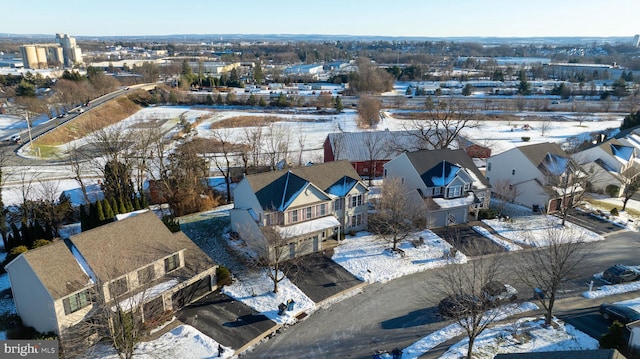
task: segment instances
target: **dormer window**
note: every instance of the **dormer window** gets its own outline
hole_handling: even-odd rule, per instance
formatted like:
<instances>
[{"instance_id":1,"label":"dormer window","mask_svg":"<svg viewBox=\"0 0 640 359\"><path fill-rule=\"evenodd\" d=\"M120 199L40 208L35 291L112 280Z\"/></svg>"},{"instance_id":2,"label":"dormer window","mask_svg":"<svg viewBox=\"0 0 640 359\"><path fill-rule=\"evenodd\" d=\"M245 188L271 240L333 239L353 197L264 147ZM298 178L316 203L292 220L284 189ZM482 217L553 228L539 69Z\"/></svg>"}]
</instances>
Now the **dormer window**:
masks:
<instances>
[{"instance_id":1,"label":"dormer window","mask_svg":"<svg viewBox=\"0 0 640 359\"><path fill-rule=\"evenodd\" d=\"M434 187L433 190L433 194L434 196L442 194L441 193L441 187Z\"/></svg>"},{"instance_id":2,"label":"dormer window","mask_svg":"<svg viewBox=\"0 0 640 359\"><path fill-rule=\"evenodd\" d=\"M462 192L462 186L453 186L449 188L448 192L448 196L449 198L460 197Z\"/></svg>"}]
</instances>

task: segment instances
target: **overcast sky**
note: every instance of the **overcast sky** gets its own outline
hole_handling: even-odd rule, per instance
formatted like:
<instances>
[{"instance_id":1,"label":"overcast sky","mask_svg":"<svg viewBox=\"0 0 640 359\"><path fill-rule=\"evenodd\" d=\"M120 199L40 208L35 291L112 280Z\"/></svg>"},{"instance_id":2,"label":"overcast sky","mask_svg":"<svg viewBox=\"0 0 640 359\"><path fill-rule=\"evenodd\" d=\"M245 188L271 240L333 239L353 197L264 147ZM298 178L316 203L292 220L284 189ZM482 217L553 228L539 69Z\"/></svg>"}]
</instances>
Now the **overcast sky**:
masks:
<instances>
[{"instance_id":1,"label":"overcast sky","mask_svg":"<svg viewBox=\"0 0 640 359\"><path fill-rule=\"evenodd\" d=\"M537 36L632 36L640 32L640 24L636 19L640 11L640 0L536 0L532 1L512 0L292 0L115 0L106 1L85 0L11 0L2 2L1 9L0 33L29 34L45 34L66 33L73 36L200 34L314 34L449 37L467 36L526 37Z\"/></svg>"}]
</instances>

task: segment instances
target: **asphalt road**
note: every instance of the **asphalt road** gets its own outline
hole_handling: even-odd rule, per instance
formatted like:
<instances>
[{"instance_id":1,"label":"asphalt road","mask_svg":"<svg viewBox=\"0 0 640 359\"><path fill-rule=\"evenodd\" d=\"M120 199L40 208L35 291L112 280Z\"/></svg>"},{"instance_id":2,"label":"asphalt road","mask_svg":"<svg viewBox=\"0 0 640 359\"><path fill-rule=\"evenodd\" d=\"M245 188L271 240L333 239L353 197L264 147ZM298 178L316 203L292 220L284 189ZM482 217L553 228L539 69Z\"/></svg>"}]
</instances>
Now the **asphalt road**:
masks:
<instances>
[{"instance_id":1,"label":"asphalt road","mask_svg":"<svg viewBox=\"0 0 640 359\"><path fill-rule=\"evenodd\" d=\"M419 339L447 325L436 314L436 306L443 296L437 289L437 273L445 267L403 277L383 284L377 283L367 286L361 294L344 300L318 312L274 337L242 356L248 358L291 358L295 357L316 358L370 358L376 350L390 351L395 348L404 348ZM593 275L616 263L636 264L640 255L637 232L615 232L602 242L589 244L591 253L584 263L583 275L567 284L559 296L558 311L563 311L562 303L587 303L596 307L605 300L577 301L579 294L587 289L587 282L591 280ZM511 252L501 256L505 277L512 277L510 269L522 260L522 253ZM606 323L586 313L586 327L599 321L600 327L594 326L593 335L606 329ZM519 290L519 298L524 299L531 297L530 289L512 280L513 285ZM579 310L570 306L569 310Z\"/></svg>"}]
</instances>

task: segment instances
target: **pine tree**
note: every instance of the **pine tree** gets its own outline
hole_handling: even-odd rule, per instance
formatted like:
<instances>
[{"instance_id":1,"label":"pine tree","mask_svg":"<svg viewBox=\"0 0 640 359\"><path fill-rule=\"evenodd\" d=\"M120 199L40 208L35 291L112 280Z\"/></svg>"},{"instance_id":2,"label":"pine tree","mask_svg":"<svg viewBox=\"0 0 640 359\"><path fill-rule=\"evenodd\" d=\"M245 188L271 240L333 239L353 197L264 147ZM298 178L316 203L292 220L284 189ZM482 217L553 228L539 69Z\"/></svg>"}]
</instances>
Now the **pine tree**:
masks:
<instances>
[{"instance_id":1,"label":"pine tree","mask_svg":"<svg viewBox=\"0 0 640 359\"><path fill-rule=\"evenodd\" d=\"M90 203L89 217L88 226L88 230L92 229L98 226L98 217L97 210L95 202Z\"/></svg>"},{"instance_id":2,"label":"pine tree","mask_svg":"<svg viewBox=\"0 0 640 359\"><path fill-rule=\"evenodd\" d=\"M142 210L141 203L140 199L138 195L135 195L133 201L134 210Z\"/></svg>"},{"instance_id":3,"label":"pine tree","mask_svg":"<svg viewBox=\"0 0 640 359\"><path fill-rule=\"evenodd\" d=\"M118 200L118 211L120 214L124 214L127 213L126 207L124 201L122 197L119 197Z\"/></svg>"},{"instance_id":4,"label":"pine tree","mask_svg":"<svg viewBox=\"0 0 640 359\"><path fill-rule=\"evenodd\" d=\"M335 108L338 112L342 112L344 108L342 101L340 96L336 96L335 104Z\"/></svg>"},{"instance_id":5,"label":"pine tree","mask_svg":"<svg viewBox=\"0 0 640 359\"><path fill-rule=\"evenodd\" d=\"M102 201L98 200L97 202L96 200L96 210L98 222L100 223L104 222L105 218L104 211L102 205Z\"/></svg>"},{"instance_id":6,"label":"pine tree","mask_svg":"<svg viewBox=\"0 0 640 359\"><path fill-rule=\"evenodd\" d=\"M149 206L146 195L143 193L142 192L140 196L141 198L141 209L145 209L149 207Z\"/></svg>"},{"instance_id":7,"label":"pine tree","mask_svg":"<svg viewBox=\"0 0 640 359\"><path fill-rule=\"evenodd\" d=\"M224 101L220 93L219 93L216 99L216 105L223 105L224 103Z\"/></svg>"},{"instance_id":8,"label":"pine tree","mask_svg":"<svg viewBox=\"0 0 640 359\"><path fill-rule=\"evenodd\" d=\"M84 204L80 204L79 210L81 227L81 232L83 232L87 230L87 213L85 212L85 208Z\"/></svg>"},{"instance_id":9,"label":"pine tree","mask_svg":"<svg viewBox=\"0 0 640 359\"><path fill-rule=\"evenodd\" d=\"M113 219L115 216L114 212L109 201L105 198L102 202L103 202L103 210L106 219Z\"/></svg>"},{"instance_id":10,"label":"pine tree","mask_svg":"<svg viewBox=\"0 0 640 359\"><path fill-rule=\"evenodd\" d=\"M112 197L110 201L111 201L111 206L114 213L114 216L118 214L119 214L123 213L119 211L119 207L115 198L116 197Z\"/></svg>"},{"instance_id":11,"label":"pine tree","mask_svg":"<svg viewBox=\"0 0 640 359\"><path fill-rule=\"evenodd\" d=\"M125 207L126 205L127 212L132 212L134 209L131 199L127 198L127 199L125 203Z\"/></svg>"}]
</instances>

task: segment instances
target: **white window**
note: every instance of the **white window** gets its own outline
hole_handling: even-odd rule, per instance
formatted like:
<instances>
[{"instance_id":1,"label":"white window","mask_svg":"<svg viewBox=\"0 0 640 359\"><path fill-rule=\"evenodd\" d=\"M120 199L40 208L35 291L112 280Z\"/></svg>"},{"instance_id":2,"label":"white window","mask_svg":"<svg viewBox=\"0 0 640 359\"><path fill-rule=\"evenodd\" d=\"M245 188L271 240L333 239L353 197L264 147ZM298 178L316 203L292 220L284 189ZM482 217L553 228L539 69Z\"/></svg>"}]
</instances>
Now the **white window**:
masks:
<instances>
[{"instance_id":1,"label":"white window","mask_svg":"<svg viewBox=\"0 0 640 359\"><path fill-rule=\"evenodd\" d=\"M351 197L351 207L354 207L361 206L363 201L363 195L361 194L354 196Z\"/></svg>"},{"instance_id":2,"label":"white window","mask_svg":"<svg viewBox=\"0 0 640 359\"><path fill-rule=\"evenodd\" d=\"M360 226L362 223L362 214L356 214L350 217L350 224L348 224L352 227L356 226Z\"/></svg>"},{"instance_id":3,"label":"white window","mask_svg":"<svg viewBox=\"0 0 640 359\"><path fill-rule=\"evenodd\" d=\"M306 210L306 219L311 219L312 217L312 209L311 207L307 207Z\"/></svg>"},{"instance_id":4,"label":"white window","mask_svg":"<svg viewBox=\"0 0 640 359\"><path fill-rule=\"evenodd\" d=\"M453 186L449 188L448 193L448 197L451 198L456 197L460 197L462 192L462 186Z\"/></svg>"},{"instance_id":5,"label":"white window","mask_svg":"<svg viewBox=\"0 0 640 359\"><path fill-rule=\"evenodd\" d=\"M441 187L434 187L433 189L433 193L434 197L436 195L440 195L441 193Z\"/></svg>"},{"instance_id":6,"label":"white window","mask_svg":"<svg viewBox=\"0 0 640 359\"><path fill-rule=\"evenodd\" d=\"M320 214L318 215L320 216L325 216L326 214L326 204L323 204L319 205L317 210L315 211Z\"/></svg>"},{"instance_id":7,"label":"white window","mask_svg":"<svg viewBox=\"0 0 640 359\"><path fill-rule=\"evenodd\" d=\"M334 211L338 211L343 209L343 199L336 199L338 200L334 201Z\"/></svg>"},{"instance_id":8,"label":"white window","mask_svg":"<svg viewBox=\"0 0 640 359\"><path fill-rule=\"evenodd\" d=\"M291 212L291 222L294 223L298 221L298 215L297 210L295 210Z\"/></svg>"},{"instance_id":9,"label":"white window","mask_svg":"<svg viewBox=\"0 0 640 359\"><path fill-rule=\"evenodd\" d=\"M180 262L179 255L177 252L176 254L164 259L165 271L165 273L167 273L178 268L180 266Z\"/></svg>"}]
</instances>

